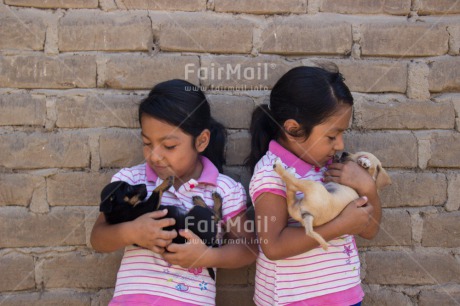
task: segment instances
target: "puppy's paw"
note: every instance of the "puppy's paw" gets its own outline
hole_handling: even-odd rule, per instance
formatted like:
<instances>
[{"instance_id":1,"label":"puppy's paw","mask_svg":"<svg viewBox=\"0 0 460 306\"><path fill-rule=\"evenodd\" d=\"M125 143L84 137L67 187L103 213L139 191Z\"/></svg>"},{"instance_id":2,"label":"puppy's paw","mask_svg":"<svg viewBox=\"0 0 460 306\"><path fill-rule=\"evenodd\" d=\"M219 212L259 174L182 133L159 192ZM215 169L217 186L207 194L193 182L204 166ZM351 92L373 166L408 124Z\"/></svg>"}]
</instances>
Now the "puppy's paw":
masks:
<instances>
[{"instance_id":1,"label":"puppy's paw","mask_svg":"<svg viewBox=\"0 0 460 306\"><path fill-rule=\"evenodd\" d=\"M359 165L365 169L369 169L371 166L371 161L365 156L360 156L357 160L357 162Z\"/></svg>"},{"instance_id":2,"label":"puppy's paw","mask_svg":"<svg viewBox=\"0 0 460 306\"><path fill-rule=\"evenodd\" d=\"M278 157L277 157L274 162L273 165L274 170L276 167L282 167L282 162L280 158Z\"/></svg>"},{"instance_id":3,"label":"puppy's paw","mask_svg":"<svg viewBox=\"0 0 460 306\"><path fill-rule=\"evenodd\" d=\"M192 201L194 205L203 207L207 208L207 206L204 200L199 196L193 196L192 199Z\"/></svg>"}]
</instances>

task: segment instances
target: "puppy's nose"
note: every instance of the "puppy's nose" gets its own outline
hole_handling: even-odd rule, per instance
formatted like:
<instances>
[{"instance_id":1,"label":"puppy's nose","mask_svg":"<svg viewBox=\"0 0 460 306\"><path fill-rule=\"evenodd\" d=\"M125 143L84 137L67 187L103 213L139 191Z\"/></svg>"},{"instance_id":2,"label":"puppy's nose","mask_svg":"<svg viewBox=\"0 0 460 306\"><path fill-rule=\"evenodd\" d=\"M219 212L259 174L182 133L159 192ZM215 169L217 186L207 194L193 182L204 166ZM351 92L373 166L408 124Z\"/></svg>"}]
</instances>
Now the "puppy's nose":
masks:
<instances>
[{"instance_id":1,"label":"puppy's nose","mask_svg":"<svg viewBox=\"0 0 460 306\"><path fill-rule=\"evenodd\" d=\"M345 151L342 153L342 154L341 158L345 158L349 156L351 154Z\"/></svg>"}]
</instances>

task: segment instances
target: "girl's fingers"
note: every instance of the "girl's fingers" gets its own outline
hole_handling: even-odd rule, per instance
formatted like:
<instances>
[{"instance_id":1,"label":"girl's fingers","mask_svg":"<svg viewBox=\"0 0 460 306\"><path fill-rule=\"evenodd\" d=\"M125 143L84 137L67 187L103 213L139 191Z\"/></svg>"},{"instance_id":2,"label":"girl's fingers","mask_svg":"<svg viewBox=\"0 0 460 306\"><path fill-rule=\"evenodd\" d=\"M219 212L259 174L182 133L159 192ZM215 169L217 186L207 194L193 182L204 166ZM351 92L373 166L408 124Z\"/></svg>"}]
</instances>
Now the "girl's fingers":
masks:
<instances>
[{"instance_id":1,"label":"girl's fingers","mask_svg":"<svg viewBox=\"0 0 460 306\"><path fill-rule=\"evenodd\" d=\"M162 219L156 220L158 227L164 228L170 226L174 225L176 221L175 220L174 218L166 218Z\"/></svg>"},{"instance_id":2,"label":"girl's fingers","mask_svg":"<svg viewBox=\"0 0 460 306\"><path fill-rule=\"evenodd\" d=\"M164 209L160 211L156 211L149 213L145 214L146 216L151 218L154 219L159 219L165 216L166 216L167 212L167 209Z\"/></svg>"},{"instance_id":3,"label":"girl's fingers","mask_svg":"<svg viewBox=\"0 0 460 306\"><path fill-rule=\"evenodd\" d=\"M154 252L158 254L163 254L165 252L165 248L154 246L150 249Z\"/></svg>"},{"instance_id":4,"label":"girl's fingers","mask_svg":"<svg viewBox=\"0 0 460 306\"><path fill-rule=\"evenodd\" d=\"M364 197L361 197L355 200L354 201L357 207L361 207L365 205L366 203L367 205L368 199L366 196L362 196Z\"/></svg>"},{"instance_id":5,"label":"girl's fingers","mask_svg":"<svg viewBox=\"0 0 460 306\"><path fill-rule=\"evenodd\" d=\"M342 163L333 163L327 166L328 170L334 169L341 170L343 168L344 164Z\"/></svg>"}]
</instances>

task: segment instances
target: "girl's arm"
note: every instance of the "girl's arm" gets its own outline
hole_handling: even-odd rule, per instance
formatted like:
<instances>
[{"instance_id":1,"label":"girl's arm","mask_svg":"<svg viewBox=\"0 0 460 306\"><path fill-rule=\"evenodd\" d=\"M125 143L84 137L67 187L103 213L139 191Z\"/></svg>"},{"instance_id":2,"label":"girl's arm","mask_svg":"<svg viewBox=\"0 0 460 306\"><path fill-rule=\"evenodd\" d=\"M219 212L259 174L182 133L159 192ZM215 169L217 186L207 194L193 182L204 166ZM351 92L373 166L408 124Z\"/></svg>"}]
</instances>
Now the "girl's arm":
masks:
<instances>
[{"instance_id":1,"label":"girl's arm","mask_svg":"<svg viewBox=\"0 0 460 306\"><path fill-rule=\"evenodd\" d=\"M266 192L261 194L256 200L255 205L256 219L258 223L257 230L260 245L266 257L272 260L279 260L298 255L306 252L317 247L319 243L311 237L306 235L304 227L287 227L288 216L286 200L283 196ZM366 199L360 198L349 204L338 217L323 225L315 227L315 231L319 233L326 241L339 237L345 234L356 234L362 232L368 225L370 216L372 213L372 206L365 206Z\"/></svg>"},{"instance_id":2,"label":"girl's arm","mask_svg":"<svg viewBox=\"0 0 460 306\"><path fill-rule=\"evenodd\" d=\"M231 268L239 268L250 264L254 262L258 254L257 245L255 234L247 222L248 222L245 212L238 215L227 222L230 226L225 238L228 242L224 245L218 248L207 247L199 237L192 232L187 230L178 233L189 241L185 244L172 244L167 247L168 253L163 254L164 259L170 263L181 266L185 268L200 267Z\"/></svg>"},{"instance_id":3,"label":"girl's arm","mask_svg":"<svg viewBox=\"0 0 460 306\"><path fill-rule=\"evenodd\" d=\"M348 186L356 190L360 196L367 196L369 203L373 208L370 224L361 232L357 234L362 237L368 239L374 238L378 233L380 226L382 212L381 211L381 203L377 191L376 185L369 173L355 162L346 162L345 164L337 163L331 164L325 174L325 182L329 182L331 181Z\"/></svg>"},{"instance_id":4,"label":"girl's arm","mask_svg":"<svg viewBox=\"0 0 460 306\"><path fill-rule=\"evenodd\" d=\"M102 213L99 215L93 227L90 240L93 248L99 252L112 252L129 245L136 244L160 254L164 253L164 248L172 242L172 240L178 234L174 231L165 231L161 228L175 224L175 220L171 218L156 220L166 215L167 210L163 210L145 214L132 221L111 225L106 222L105 217Z\"/></svg>"}]
</instances>

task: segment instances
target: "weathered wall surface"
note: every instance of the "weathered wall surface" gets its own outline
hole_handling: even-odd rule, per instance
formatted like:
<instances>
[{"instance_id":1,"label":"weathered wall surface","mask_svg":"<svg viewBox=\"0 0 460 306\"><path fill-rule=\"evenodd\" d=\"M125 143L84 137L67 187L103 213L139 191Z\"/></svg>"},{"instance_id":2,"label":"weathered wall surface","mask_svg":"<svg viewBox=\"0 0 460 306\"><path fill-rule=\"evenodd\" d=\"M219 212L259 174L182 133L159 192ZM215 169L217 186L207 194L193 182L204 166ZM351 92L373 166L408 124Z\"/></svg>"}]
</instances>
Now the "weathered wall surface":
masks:
<instances>
[{"instance_id":1,"label":"weathered wall surface","mask_svg":"<svg viewBox=\"0 0 460 306\"><path fill-rule=\"evenodd\" d=\"M93 251L89 243L89 234L98 211L99 192L117 169L142 162L136 105L154 84L173 78L187 79L205 89L215 114L229 129L226 172L247 186L250 176L240 167L249 149L249 114L256 105L267 101L269 90L276 80L291 67L331 61L337 63L356 99L352 129L347 135L347 146L350 151L361 149L374 152L389 170L394 184L382 193L384 209L381 233L374 241L359 240L366 305L457 305L460 301L460 120L460 2L452 0L249 0L65 0L0 0L0 217L0 305L106 305L111 296L121 253L100 254ZM218 305L252 305L254 266L233 271L219 271Z\"/></svg>"}]
</instances>

